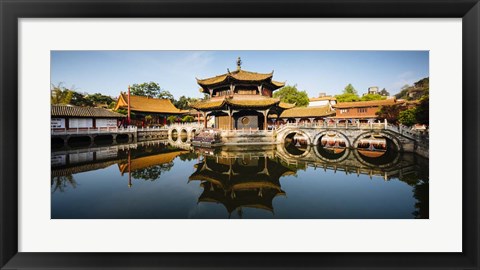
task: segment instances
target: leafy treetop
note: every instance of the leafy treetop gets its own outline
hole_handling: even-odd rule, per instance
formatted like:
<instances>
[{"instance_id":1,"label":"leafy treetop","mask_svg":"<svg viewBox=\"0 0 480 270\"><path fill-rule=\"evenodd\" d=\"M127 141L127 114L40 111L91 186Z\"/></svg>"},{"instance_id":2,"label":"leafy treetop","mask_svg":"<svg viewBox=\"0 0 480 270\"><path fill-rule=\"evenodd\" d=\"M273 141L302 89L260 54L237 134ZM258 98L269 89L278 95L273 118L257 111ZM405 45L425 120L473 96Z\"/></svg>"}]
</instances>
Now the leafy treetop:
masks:
<instances>
[{"instance_id":1,"label":"leafy treetop","mask_svg":"<svg viewBox=\"0 0 480 270\"><path fill-rule=\"evenodd\" d=\"M190 108L189 104L194 103L198 101L198 99L196 98L187 97L182 95L179 99L174 101L173 104L179 109L185 110Z\"/></svg>"},{"instance_id":2,"label":"leafy treetop","mask_svg":"<svg viewBox=\"0 0 480 270\"><path fill-rule=\"evenodd\" d=\"M309 104L309 100L308 95L306 91L300 91L298 90L296 85L292 86L287 85L279 90L276 91L273 95L273 97L278 98L283 102L294 104L296 104L296 106L303 107L307 106Z\"/></svg>"},{"instance_id":3,"label":"leafy treetop","mask_svg":"<svg viewBox=\"0 0 480 270\"><path fill-rule=\"evenodd\" d=\"M358 95L357 91L356 90L352 85L352 84L349 83L344 89L343 92L343 94L351 94Z\"/></svg>"},{"instance_id":4,"label":"leafy treetop","mask_svg":"<svg viewBox=\"0 0 480 270\"><path fill-rule=\"evenodd\" d=\"M174 98L173 96L169 91L161 89L160 85L158 83L154 82L144 82L146 83L137 84L133 84L130 88L131 94L134 95L141 96L145 96L154 98L169 99L174 102Z\"/></svg>"}]
</instances>

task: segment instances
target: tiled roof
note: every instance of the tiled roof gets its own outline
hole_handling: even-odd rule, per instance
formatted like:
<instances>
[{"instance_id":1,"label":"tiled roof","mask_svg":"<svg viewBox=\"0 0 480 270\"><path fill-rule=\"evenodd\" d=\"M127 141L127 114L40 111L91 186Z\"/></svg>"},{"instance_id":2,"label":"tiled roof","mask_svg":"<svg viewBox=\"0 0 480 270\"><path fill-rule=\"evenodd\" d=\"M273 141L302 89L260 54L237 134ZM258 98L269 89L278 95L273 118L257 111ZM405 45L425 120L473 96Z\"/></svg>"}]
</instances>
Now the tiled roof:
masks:
<instances>
[{"instance_id":1,"label":"tiled roof","mask_svg":"<svg viewBox=\"0 0 480 270\"><path fill-rule=\"evenodd\" d=\"M284 102L280 102L278 106L281 108L285 109L289 109L295 107L295 104L286 103Z\"/></svg>"},{"instance_id":2,"label":"tiled roof","mask_svg":"<svg viewBox=\"0 0 480 270\"><path fill-rule=\"evenodd\" d=\"M290 108L294 106L294 104L285 103L276 98L272 98L261 96L254 96L250 98L235 96L232 98L212 99L195 103L190 105L192 108L199 109L213 109L220 108L227 104L237 107L266 107L270 106L277 105L281 108Z\"/></svg>"},{"instance_id":3,"label":"tiled roof","mask_svg":"<svg viewBox=\"0 0 480 270\"><path fill-rule=\"evenodd\" d=\"M260 73L252 72L241 70L237 70L232 72L231 72L213 77L204 79L197 79L198 84L203 85L213 85L224 81L228 78L232 78L241 81L263 81L272 78L274 72L270 73Z\"/></svg>"},{"instance_id":4,"label":"tiled roof","mask_svg":"<svg viewBox=\"0 0 480 270\"><path fill-rule=\"evenodd\" d=\"M378 118L378 115L374 114L357 114L359 113L352 115L347 115L347 116L340 114L335 115L337 116L330 117L328 118L337 119L371 119Z\"/></svg>"},{"instance_id":5,"label":"tiled roof","mask_svg":"<svg viewBox=\"0 0 480 270\"><path fill-rule=\"evenodd\" d=\"M308 99L312 102L313 101L321 101L326 100L330 101L332 100L336 100L336 98L332 96L326 96L322 97L315 97Z\"/></svg>"},{"instance_id":6,"label":"tiled roof","mask_svg":"<svg viewBox=\"0 0 480 270\"><path fill-rule=\"evenodd\" d=\"M200 92L208 93L208 87L220 84L226 84L232 81L237 81L254 83L256 84L261 83L265 86L272 91L285 86L285 83L272 80L273 75L273 71L270 73L259 73L247 71L239 69L235 71L227 73L213 77L204 79L197 79L197 83L201 86Z\"/></svg>"},{"instance_id":7,"label":"tiled roof","mask_svg":"<svg viewBox=\"0 0 480 270\"><path fill-rule=\"evenodd\" d=\"M234 106L245 107L265 107L274 105L280 103L280 100L275 98L269 98L249 99L240 99L232 98L230 99L226 99L227 103Z\"/></svg>"},{"instance_id":8,"label":"tiled roof","mask_svg":"<svg viewBox=\"0 0 480 270\"><path fill-rule=\"evenodd\" d=\"M271 83L275 86L279 88L285 86L285 82L280 82L272 80Z\"/></svg>"},{"instance_id":9,"label":"tiled roof","mask_svg":"<svg viewBox=\"0 0 480 270\"><path fill-rule=\"evenodd\" d=\"M131 95L130 97L131 107L130 105L132 111L144 112L157 113L180 114L188 112L188 110L181 110L175 107L169 99L165 99L151 98L148 97ZM126 109L128 106L128 95L124 93L121 93L118 99L117 104L115 108L117 110L121 108Z\"/></svg>"},{"instance_id":10,"label":"tiled roof","mask_svg":"<svg viewBox=\"0 0 480 270\"><path fill-rule=\"evenodd\" d=\"M82 107L70 105L51 105L51 116L54 117L64 116L75 117L93 117L116 118L127 117L119 113L113 112L102 108L86 107Z\"/></svg>"},{"instance_id":11,"label":"tiled roof","mask_svg":"<svg viewBox=\"0 0 480 270\"><path fill-rule=\"evenodd\" d=\"M238 107L250 108L259 107L267 107L276 105L283 109L287 109L291 108L295 106L295 104L293 104L282 102L277 98L273 98L261 96L254 96L253 98L249 98L234 96L233 98L211 99L197 102L189 106L198 110L203 109L217 109L222 107L226 104L233 105L231 106Z\"/></svg>"},{"instance_id":12,"label":"tiled roof","mask_svg":"<svg viewBox=\"0 0 480 270\"><path fill-rule=\"evenodd\" d=\"M282 191L280 186L279 183L275 183L270 181L266 181L262 179L258 181L254 180L256 179L252 179L248 182L239 183L233 184L231 186L231 190L238 190L259 189L273 189L277 190L281 192Z\"/></svg>"},{"instance_id":13,"label":"tiled roof","mask_svg":"<svg viewBox=\"0 0 480 270\"><path fill-rule=\"evenodd\" d=\"M330 106L321 106L319 107L298 107L285 110L280 116L280 118L294 118L299 117L297 118L312 117L318 117L329 116L335 114L335 111L331 110Z\"/></svg>"},{"instance_id":14,"label":"tiled roof","mask_svg":"<svg viewBox=\"0 0 480 270\"><path fill-rule=\"evenodd\" d=\"M344 102L338 103L332 107L336 108L349 108L368 107L386 106L390 105L399 104L403 103L401 101L397 101L394 99L387 99L383 100L364 101L352 102Z\"/></svg>"},{"instance_id":15,"label":"tiled roof","mask_svg":"<svg viewBox=\"0 0 480 270\"><path fill-rule=\"evenodd\" d=\"M221 108L225 103L225 99L220 99L216 100L210 100L200 101L189 105L191 107L198 110L205 109L210 109Z\"/></svg>"}]
</instances>

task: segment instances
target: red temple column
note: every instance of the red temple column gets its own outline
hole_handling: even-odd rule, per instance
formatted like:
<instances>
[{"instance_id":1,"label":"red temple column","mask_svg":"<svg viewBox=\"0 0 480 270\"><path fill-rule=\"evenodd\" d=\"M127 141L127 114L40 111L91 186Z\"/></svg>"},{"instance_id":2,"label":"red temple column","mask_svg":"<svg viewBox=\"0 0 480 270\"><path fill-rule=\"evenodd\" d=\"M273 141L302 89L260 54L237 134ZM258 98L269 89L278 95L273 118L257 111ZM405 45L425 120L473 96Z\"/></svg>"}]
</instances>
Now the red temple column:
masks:
<instances>
[{"instance_id":1,"label":"red temple column","mask_svg":"<svg viewBox=\"0 0 480 270\"><path fill-rule=\"evenodd\" d=\"M129 125L131 121L131 112L130 97L131 93L130 95L130 84L128 87L128 113L127 120Z\"/></svg>"}]
</instances>

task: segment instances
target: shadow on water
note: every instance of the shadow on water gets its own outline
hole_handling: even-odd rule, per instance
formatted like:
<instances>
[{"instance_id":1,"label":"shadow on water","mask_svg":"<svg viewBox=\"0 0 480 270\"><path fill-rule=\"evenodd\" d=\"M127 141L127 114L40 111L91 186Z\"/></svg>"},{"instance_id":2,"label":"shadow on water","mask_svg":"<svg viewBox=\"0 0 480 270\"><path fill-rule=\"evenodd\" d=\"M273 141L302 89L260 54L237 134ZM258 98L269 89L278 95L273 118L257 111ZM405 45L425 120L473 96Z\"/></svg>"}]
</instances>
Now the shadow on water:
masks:
<instances>
[{"instance_id":1,"label":"shadow on water","mask_svg":"<svg viewBox=\"0 0 480 270\"><path fill-rule=\"evenodd\" d=\"M332 184L322 188L332 188L331 192L339 192L337 184L346 184L345 180L359 175L378 176L385 181L396 180L406 183L412 189L411 198L405 201L413 200L410 218L429 218L429 197L428 160L412 154L400 154L392 147L380 154L373 152L370 156L367 150L353 150L354 154L346 154L349 149L343 148L327 148L322 145L316 146L319 151L307 151L301 137L292 135L284 145L244 147L235 146L210 148L175 147L164 141L160 141L131 144L103 146L82 149L56 150L52 152L52 166L51 191L53 196L58 193L69 193L79 191L77 174L100 170L115 165L112 177L127 177L129 187L133 188L139 183L152 184L163 178L178 189L185 188L196 182L201 190L196 200L198 205L210 206L221 205L229 217L250 217L251 209L271 213L270 218L275 217L276 208L284 209L286 201L292 203L296 200L306 200L313 195L307 192L298 199L295 190L302 188L301 184L307 182L318 185ZM178 172L164 176L166 172L174 171L175 165L191 161L193 171L184 182L171 182ZM286 188L282 187L280 179L295 175L302 171L302 176L297 184L289 183ZM144 214L141 218L171 218L172 215ZM293 199L281 200L282 204L275 204L276 198L282 197L286 198L290 190ZM324 168L325 172L317 171L315 178L308 178L313 168ZM132 189L129 196L148 196L139 190ZM324 206L307 205L305 210L323 209ZM162 202L160 194L149 199L153 202ZM127 185L122 185L107 192L119 192ZM345 171L345 176L340 176L335 173ZM329 177L335 177L336 181L330 182ZM313 214L310 218L323 218ZM68 216L78 217L72 212ZM91 200L88 195L83 200ZM312 187L304 187L308 191ZM353 185L358 182L348 182ZM130 217L138 215L133 213Z\"/></svg>"}]
</instances>

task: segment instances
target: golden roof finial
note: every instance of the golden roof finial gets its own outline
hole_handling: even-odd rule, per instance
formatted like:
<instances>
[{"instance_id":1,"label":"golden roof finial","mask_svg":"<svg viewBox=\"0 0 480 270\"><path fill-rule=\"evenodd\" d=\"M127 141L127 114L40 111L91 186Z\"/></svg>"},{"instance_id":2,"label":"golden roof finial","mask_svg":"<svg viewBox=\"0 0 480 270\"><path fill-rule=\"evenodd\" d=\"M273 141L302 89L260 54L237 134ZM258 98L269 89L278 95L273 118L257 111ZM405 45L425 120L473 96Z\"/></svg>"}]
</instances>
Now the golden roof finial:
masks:
<instances>
[{"instance_id":1,"label":"golden roof finial","mask_svg":"<svg viewBox=\"0 0 480 270\"><path fill-rule=\"evenodd\" d=\"M241 68L241 66L242 62L240 57L238 57L237 62L237 70L240 70Z\"/></svg>"}]
</instances>

